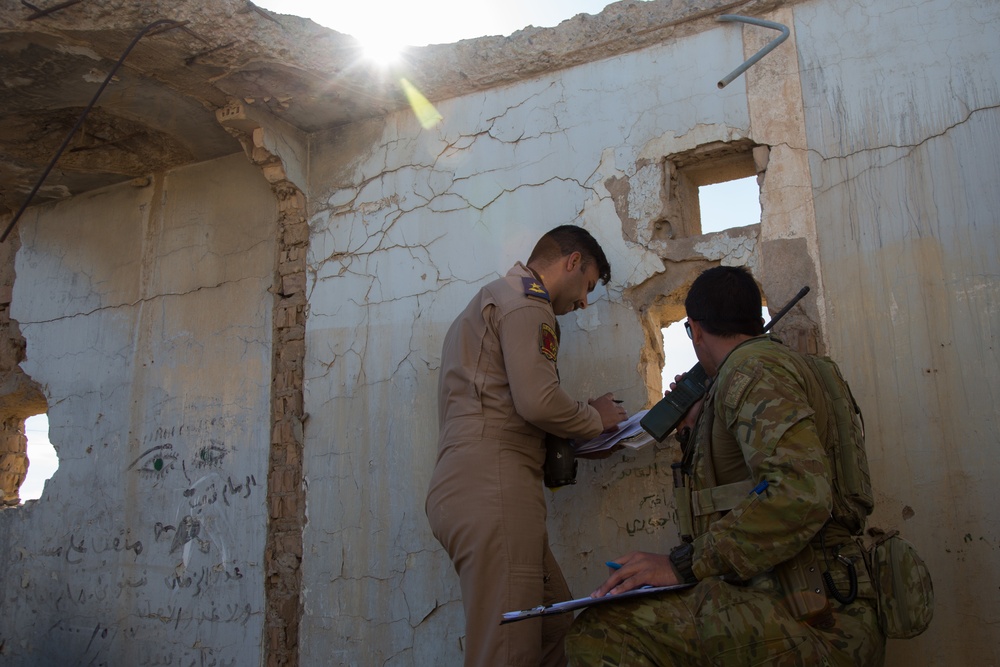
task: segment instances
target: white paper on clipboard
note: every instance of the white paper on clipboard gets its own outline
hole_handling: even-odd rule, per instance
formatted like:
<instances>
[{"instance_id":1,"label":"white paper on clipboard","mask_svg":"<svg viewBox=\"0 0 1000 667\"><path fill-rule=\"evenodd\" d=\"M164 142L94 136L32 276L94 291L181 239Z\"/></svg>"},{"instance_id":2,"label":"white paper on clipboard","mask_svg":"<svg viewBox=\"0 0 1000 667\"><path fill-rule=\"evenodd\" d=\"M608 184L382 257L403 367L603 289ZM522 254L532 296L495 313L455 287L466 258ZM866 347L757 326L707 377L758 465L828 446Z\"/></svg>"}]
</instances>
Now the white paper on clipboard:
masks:
<instances>
[{"instance_id":1,"label":"white paper on clipboard","mask_svg":"<svg viewBox=\"0 0 1000 667\"><path fill-rule=\"evenodd\" d=\"M620 601L632 598L670 591L676 591L694 587L694 583L684 583L669 586L655 587L646 586L615 595L607 595L597 598L586 597L547 605L541 605L537 607L525 610L507 612L503 614L500 624L504 624L541 616L568 612L594 605Z\"/></svg>"}]
</instances>

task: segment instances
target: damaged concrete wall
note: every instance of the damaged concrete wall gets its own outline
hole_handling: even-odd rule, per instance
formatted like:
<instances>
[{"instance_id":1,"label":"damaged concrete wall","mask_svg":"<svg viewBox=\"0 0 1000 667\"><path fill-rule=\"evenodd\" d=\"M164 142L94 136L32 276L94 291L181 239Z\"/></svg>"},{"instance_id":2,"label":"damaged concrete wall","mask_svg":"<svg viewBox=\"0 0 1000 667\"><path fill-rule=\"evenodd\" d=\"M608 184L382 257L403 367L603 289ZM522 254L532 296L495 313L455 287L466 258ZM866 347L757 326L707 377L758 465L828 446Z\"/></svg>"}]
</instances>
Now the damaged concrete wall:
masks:
<instances>
[{"instance_id":1,"label":"damaged concrete wall","mask_svg":"<svg viewBox=\"0 0 1000 667\"><path fill-rule=\"evenodd\" d=\"M900 527L930 563L937 584L938 613L929 633L914 641L890 643L888 664L993 664L1000 660L990 629L1000 610L996 599L998 526L992 517L1000 466L988 453L1000 436L995 416L998 265L997 138L997 7L969 0L898 3L891 12L872 1L771 2L763 16L791 27L791 38L725 89L715 83L775 35L766 29L705 21L656 46L437 102L445 121L425 131L407 111L304 136L235 102L217 113L219 124L240 138L247 152L35 208L21 222L10 314L27 344L23 372L44 392L61 465L41 500L0 512L0 587L5 603L0 649L5 664L216 664L458 665L462 662L463 624L457 577L428 530L422 504L436 453L436 387L441 341L450 322L478 287L525 258L539 234L563 222L583 224L607 249L614 280L594 293L592 308L563 318L562 381L581 399L612 390L634 411L656 400L661 366L681 372L661 351L659 328L684 317L680 301L694 276L716 262L751 266L774 308L808 283L814 290L778 330L795 347L836 356L866 412L880 526ZM666 551L675 541L670 493L673 447L667 442L580 465L579 484L549 494L552 544L575 593L585 594L604 578L605 560L635 549ZM694 192L715 178L758 174L763 212L761 224L701 235Z\"/></svg>"},{"instance_id":2,"label":"damaged concrete wall","mask_svg":"<svg viewBox=\"0 0 1000 667\"><path fill-rule=\"evenodd\" d=\"M595 291L592 308L563 318L560 368L564 384L581 399L612 390L634 411L646 406L658 389L646 385L644 309L628 293L663 272L668 243L647 238L660 214L664 157L707 143L746 138L749 124L746 93L741 84L718 92L716 80L744 60L740 31L722 28L689 39L437 105L445 122L425 132L409 113L315 137L311 156L312 228L306 352L306 481L309 490L303 580L302 662L315 665L331 656L335 664L461 664L463 623L457 580L447 558L430 536L422 506L436 451L436 386L441 340L452 319L477 288L525 258L542 232L571 221L586 226L604 246L612 265L612 283ZM669 517L670 453L655 446L582 467L580 484L551 493L553 544L577 593L591 591L606 571L603 561L632 549L666 549L675 539ZM691 266L704 268L710 261L754 262L756 230L704 239ZM608 188L625 179L633 184L620 202ZM632 218L623 234L622 206Z\"/></svg>"},{"instance_id":3,"label":"damaged concrete wall","mask_svg":"<svg viewBox=\"0 0 1000 667\"><path fill-rule=\"evenodd\" d=\"M3 663L12 665L153 664L258 665L263 627L263 570L270 421L272 274L274 270L276 202L261 173L242 154L166 173L135 184L115 186L35 210L22 221L11 315L28 342L23 370L46 391L51 437L61 463L40 499L0 513L3 597Z\"/></svg>"},{"instance_id":4,"label":"damaged concrete wall","mask_svg":"<svg viewBox=\"0 0 1000 667\"><path fill-rule=\"evenodd\" d=\"M969 136L997 138L995 79L983 53L995 54L982 27L996 23L996 10L972 3L926 2L893 12L857 11L856 2L797 3L766 16L792 27L792 39L722 92L714 83L775 36L758 28L720 26L668 44L439 104L445 122L426 132L407 113L313 138L310 315L307 328L306 459L309 505L305 544L301 660L310 665L332 655L336 664L460 664L462 618L456 577L426 528L422 504L435 453L435 387L440 341L450 321L476 288L524 257L539 234L558 223L577 222L591 230L609 251L615 277L590 310L564 318L563 382L582 398L611 388L635 410L651 403L659 369L658 328L683 316L678 303L693 276L712 263L747 264L762 280L765 296L775 309L806 283L814 290L778 332L799 349L832 353L841 361L869 416L880 525L902 528L938 576L938 616L930 632L915 641L890 643L888 664L986 662L998 659L988 627L997 603L973 597L971 579L957 586L956 560L973 559L979 589L996 590L997 568L986 561L998 548L996 522L985 517L1000 470L985 457L984 442L998 439L990 405L997 381L984 373L996 351L997 231L995 205L996 157L974 146ZM549 494L551 539L574 591L584 594L604 577L603 560L633 549L665 550L673 544L668 446L655 446L582 465L579 485ZM703 236L671 221L672 158L743 139L761 183L762 225ZM958 399L979 392L977 416L966 422ZM939 40L925 40L921 26L949 23ZM956 618L961 607L977 609L972 624ZM930 49L921 60L897 40ZM972 319L947 317L977 308ZM947 222L933 207L949 207Z\"/></svg>"},{"instance_id":5,"label":"damaged concrete wall","mask_svg":"<svg viewBox=\"0 0 1000 667\"><path fill-rule=\"evenodd\" d=\"M1000 53L996 40L1000 4L936 0L890 9L877 2L863 2L844 12L841 3L808 3L795 10L818 241L822 260L829 347L853 382L866 414L869 453L878 496L876 523L898 526L927 559L934 577L937 609L931 630L917 641L891 643L893 664L998 664L1000 658L994 620L1000 616L1000 523L996 516L1000 462L995 452L1000 436L997 414L1000 320L1000 158L995 148L1000 138Z\"/></svg>"}]
</instances>

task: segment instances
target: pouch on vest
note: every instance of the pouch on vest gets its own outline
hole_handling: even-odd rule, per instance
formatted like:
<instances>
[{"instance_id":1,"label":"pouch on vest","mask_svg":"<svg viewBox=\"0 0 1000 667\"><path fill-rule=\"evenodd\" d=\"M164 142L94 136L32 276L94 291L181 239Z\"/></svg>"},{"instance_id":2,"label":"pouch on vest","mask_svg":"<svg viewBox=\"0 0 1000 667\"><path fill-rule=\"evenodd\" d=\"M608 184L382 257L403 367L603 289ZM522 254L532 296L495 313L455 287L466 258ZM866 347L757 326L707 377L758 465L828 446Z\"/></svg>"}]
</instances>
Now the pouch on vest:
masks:
<instances>
[{"instance_id":1,"label":"pouch on vest","mask_svg":"<svg viewBox=\"0 0 1000 667\"><path fill-rule=\"evenodd\" d=\"M931 577L925 564L912 545L898 536L898 531L894 530L879 537L865 554L877 596L879 623L884 635L889 638L909 638L917 636L926 630L932 618L934 597Z\"/></svg>"}]
</instances>

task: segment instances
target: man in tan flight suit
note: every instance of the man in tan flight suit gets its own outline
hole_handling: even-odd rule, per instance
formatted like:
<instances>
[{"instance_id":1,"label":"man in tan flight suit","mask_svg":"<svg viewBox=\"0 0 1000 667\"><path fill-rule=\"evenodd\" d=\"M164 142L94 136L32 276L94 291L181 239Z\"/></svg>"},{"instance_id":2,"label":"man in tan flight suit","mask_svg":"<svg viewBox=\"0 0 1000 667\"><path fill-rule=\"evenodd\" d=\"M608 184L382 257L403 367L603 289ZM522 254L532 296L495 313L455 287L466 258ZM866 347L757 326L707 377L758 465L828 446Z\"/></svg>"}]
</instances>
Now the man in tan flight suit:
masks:
<instances>
[{"instance_id":1,"label":"man in tan flight suit","mask_svg":"<svg viewBox=\"0 0 1000 667\"><path fill-rule=\"evenodd\" d=\"M588 402L576 401L560 387L557 369L558 331L555 317L587 306L587 297L600 279L606 285L610 277L609 263L596 240L582 228L564 224L541 237L525 266L519 262L503 277L483 287L449 328L443 346L439 386L439 451L425 506L432 531L450 555L460 579L466 622L465 666L510 665L529 667L565 665L563 640L572 618L568 615L555 615L500 626L502 613L570 599L568 587L549 547L546 526L546 508L542 485L546 432L562 438L590 439L627 417L610 393Z\"/></svg>"}]
</instances>

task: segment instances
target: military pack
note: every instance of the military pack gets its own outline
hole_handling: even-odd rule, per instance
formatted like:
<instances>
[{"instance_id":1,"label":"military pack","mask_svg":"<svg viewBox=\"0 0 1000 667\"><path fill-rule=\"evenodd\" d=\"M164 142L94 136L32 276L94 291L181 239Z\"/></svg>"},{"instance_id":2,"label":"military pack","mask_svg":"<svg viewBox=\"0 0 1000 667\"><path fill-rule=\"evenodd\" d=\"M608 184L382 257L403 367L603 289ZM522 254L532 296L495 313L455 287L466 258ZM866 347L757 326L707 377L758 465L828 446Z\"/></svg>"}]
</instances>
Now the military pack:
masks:
<instances>
[{"instance_id":1,"label":"military pack","mask_svg":"<svg viewBox=\"0 0 1000 667\"><path fill-rule=\"evenodd\" d=\"M866 451L864 426L862 414L837 364L831 358L812 355L803 355L810 367L825 389L831 421L825 446L832 467L834 488L833 511L834 519L850 530L852 534L860 534L874 506L874 500Z\"/></svg>"},{"instance_id":2,"label":"military pack","mask_svg":"<svg viewBox=\"0 0 1000 667\"><path fill-rule=\"evenodd\" d=\"M914 548L893 530L888 533L875 532L876 538L872 546L865 554L867 563L877 594L879 625L887 638L910 638L919 635L928 627L933 616L933 605L934 599L932 581L927 567Z\"/></svg>"},{"instance_id":3,"label":"military pack","mask_svg":"<svg viewBox=\"0 0 1000 667\"><path fill-rule=\"evenodd\" d=\"M864 439L864 426L861 412L837 365L829 357L805 356L826 389L831 406L832 424L828 431L827 451L834 474L834 519L857 535L862 530L874 504ZM877 596L879 625L887 638L910 638L919 635L928 627L933 615L933 587L929 571L913 546L901 538L895 530L888 533L873 528L868 532L875 537L872 547L864 551L866 563Z\"/></svg>"}]
</instances>

